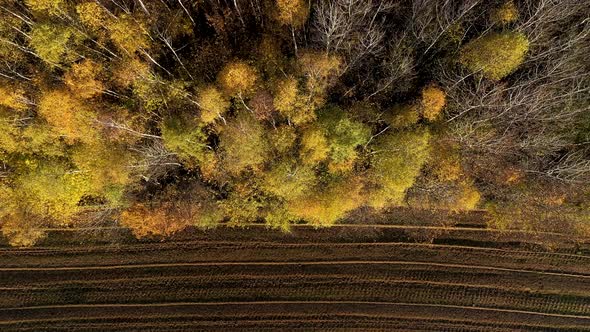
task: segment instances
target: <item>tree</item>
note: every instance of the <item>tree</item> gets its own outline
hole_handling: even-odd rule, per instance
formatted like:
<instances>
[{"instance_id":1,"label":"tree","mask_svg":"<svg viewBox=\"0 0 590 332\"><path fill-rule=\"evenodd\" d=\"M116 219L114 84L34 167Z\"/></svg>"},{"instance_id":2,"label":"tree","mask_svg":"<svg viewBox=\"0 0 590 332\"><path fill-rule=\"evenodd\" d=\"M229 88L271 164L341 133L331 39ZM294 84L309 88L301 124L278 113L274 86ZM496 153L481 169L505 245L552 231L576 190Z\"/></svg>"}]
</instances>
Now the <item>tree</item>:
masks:
<instances>
[{"instance_id":1,"label":"tree","mask_svg":"<svg viewBox=\"0 0 590 332\"><path fill-rule=\"evenodd\" d=\"M71 222L73 217L84 208L79 204L82 198L93 193L93 188L88 174L67 167L63 163L48 161L28 159L28 170L22 171L15 179L13 200L18 209L24 209L37 216L52 218L57 224L67 224Z\"/></svg>"},{"instance_id":2,"label":"tree","mask_svg":"<svg viewBox=\"0 0 590 332\"><path fill-rule=\"evenodd\" d=\"M325 50L326 53L340 53L345 55L346 61L345 71L360 63L362 59L370 55L378 54L384 50L383 40L385 36L384 25L386 20L378 18L393 8L393 1L386 1L368 0L364 1L350 0L333 0L315 2L313 20L314 34L315 38Z\"/></svg>"},{"instance_id":3,"label":"tree","mask_svg":"<svg viewBox=\"0 0 590 332\"><path fill-rule=\"evenodd\" d=\"M274 108L277 110L295 124L299 125L310 122L316 119L316 115L313 106L309 104L309 99L302 95L298 87L298 81L292 77L283 80L278 83L277 88L273 102Z\"/></svg>"},{"instance_id":4,"label":"tree","mask_svg":"<svg viewBox=\"0 0 590 332\"><path fill-rule=\"evenodd\" d=\"M431 148L433 152L425 165L424 165L422 174L416 179L415 183L407 192L407 201L409 206L424 209L442 209L452 213L472 210L477 207L482 197L480 192L469 175L463 168L459 147L446 137L439 134L435 138L431 139Z\"/></svg>"},{"instance_id":5,"label":"tree","mask_svg":"<svg viewBox=\"0 0 590 332\"><path fill-rule=\"evenodd\" d=\"M267 120L274 121L274 117L276 110L273 104L273 97L268 91L264 90L259 90L249 101L249 107L253 112L256 118L261 121Z\"/></svg>"},{"instance_id":6,"label":"tree","mask_svg":"<svg viewBox=\"0 0 590 332\"><path fill-rule=\"evenodd\" d=\"M132 56L137 52L142 50L144 51L150 47L150 41L149 34L144 22L138 20L127 14L123 14L108 25L111 39L116 46L127 55Z\"/></svg>"},{"instance_id":7,"label":"tree","mask_svg":"<svg viewBox=\"0 0 590 332\"><path fill-rule=\"evenodd\" d=\"M28 107L28 101L23 90L18 88L0 86L0 106L6 107L13 110L20 111L25 111Z\"/></svg>"},{"instance_id":8,"label":"tree","mask_svg":"<svg viewBox=\"0 0 590 332\"><path fill-rule=\"evenodd\" d=\"M446 97L444 91L433 85L431 85L426 87L422 90L421 109L422 116L429 121L433 121L437 119L444 106L446 102Z\"/></svg>"},{"instance_id":9,"label":"tree","mask_svg":"<svg viewBox=\"0 0 590 332\"><path fill-rule=\"evenodd\" d=\"M479 204L481 199L481 195L477 189L472 183L468 182L460 182L460 192L456 201L456 205L450 209L457 211L465 211L474 210Z\"/></svg>"},{"instance_id":10,"label":"tree","mask_svg":"<svg viewBox=\"0 0 590 332\"><path fill-rule=\"evenodd\" d=\"M441 209L451 213L455 213L473 210L477 208L481 198L481 194L471 181L444 182L435 181L423 183L419 181L415 186L420 188L411 187L407 194L407 202L410 207L428 210L437 209Z\"/></svg>"},{"instance_id":11,"label":"tree","mask_svg":"<svg viewBox=\"0 0 590 332\"><path fill-rule=\"evenodd\" d=\"M110 18L104 9L100 5L95 2L84 2L76 5L76 11L81 21L91 32L96 33L106 29L109 24L111 24Z\"/></svg>"},{"instance_id":12,"label":"tree","mask_svg":"<svg viewBox=\"0 0 590 332\"><path fill-rule=\"evenodd\" d=\"M241 98L248 96L254 92L256 88L256 83L258 79L258 73L254 68L243 61L238 60L227 63L218 75L218 80L221 86L229 96L237 96Z\"/></svg>"},{"instance_id":13,"label":"tree","mask_svg":"<svg viewBox=\"0 0 590 332\"><path fill-rule=\"evenodd\" d=\"M176 154L180 160L184 162L187 167L192 168L201 165L210 164L215 162L213 154L207 144L207 136L198 125L187 119L179 117L169 117L163 123L161 127L162 139L165 147L170 151Z\"/></svg>"},{"instance_id":14,"label":"tree","mask_svg":"<svg viewBox=\"0 0 590 332\"><path fill-rule=\"evenodd\" d=\"M270 144L279 155L283 154L287 154L293 152L298 136L296 130L293 126L280 126L271 131L268 135Z\"/></svg>"},{"instance_id":15,"label":"tree","mask_svg":"<svg viewBox=\"0 0 590 332\"><path fill-rule=\"evenodd\" d=\"M326 136L328 136L324 129L316 125L312 125L305 129L302 134L300 156L303 163L313 165L326 159L330 150Z\"/></svg>"},{"instance_id":16,"label":"tree","mask_svg":"<svg viewBox=\"0 0 590 332\"><path fill-rule=\"evenodd\" d=\"M132 165L127 166L133 168L133 175L137 175L146 181L153 181L157 182L168 175L174 170L183 165L178 162L177 154L167 149L162 141L163 140L154 139L153 140L132 148L137 155Z\"/></svg>"},{"instance_id":17,"label":"tree","mask_svg":"<svg viewBox=\"0 0 590 332\"><path fill-rule=\"evenodd\" d=\"M285 233L290 232L291 228L291 222L299 219L288 211L284 205L278 202L273 202L268 204L266 208L261 213L264 219L266 225L272 228L279 229Z\"/></svg>"},{"instance_id":18,"label":"tree","mask_svg":"<svg viewBox=\"0 0 590 332\"><path fill-rule=\"evenodd\" d=\"M27 6L32 10L36 12L45 13L52 15L59 16L65 13L66 7L66 0L26 0L25 2Z\"/></svg>"},{"instance_id":19,"label":"tree","mask_svg":"<svg viewBox=\"0 0 590 332\"><path fill-rule=\"evenodd\" d=\"M270 77L275 77L288 66L288 59L281 53L281 44L279 39L269 34L263 35L255 53L256 59L257 67L261 69L261 74Z\"/></svg>"},{"instance_id":20,"label":"tree","mask_svg":"<svg viewBox=\"0 0 590 332\"><path fill-rule=\"evenodd\" d=\"M163 204L162 206L150 207L143 204L139 203L122 212L120 219L121 224L131 229L136 237L140 238L150 236L169 236L184 229L191 224L189 220L185 220L177 218L170 213L170 208L169 204Z\"/></svg>"},{"instance_id":21,"label":"tree","mask_svg":"<svg viewBox=\"0 0 590 332\"><path fill-rule=\"evenodd\" d=\"M295 29L299 28L304 25L304 24L307 19L309 12L308 6L304 0L276 0L276 3L278 11L277 16L277 20L283 25L287 25L291 27L291 31L296 55L297 53L297 44L295 34Z\"/></svg>"},{"instance_id":22,"label":"tree","mask_svg":"<svg viewBox=\"0 0 590 332\"><path fill-rule=\"evenodd\" d=\"M253 222L258 220L262 217L267 206L269 197L265 193L260 191L252 178L244 178L233 182L228 190L227 197L219 203L223 211L225 216L229 217L229 222L233 225L239 225L245 223Z\"/></svg>"},{"instance_id":23,"label":"tree","mask_svg":"<svg viewBox=\"0 0 590 332\"><path fill-rule=\"evenodd\" d=\"M131 58L126 58L114 64L113 73L113 83L122 88L127 88L133 85L141 85L146 84L145 81L152 82L156 80L156 76L152 71L149 64L136 57Z\"/></svg>"},{"instance_id":24,"label":"tree","mask_svg":"<svg viewBox=\"0 0 590 332\"><path fill-rule=\"evenodd\" d=\"M425 129L417 129L413 131L403 131L395 133L389 133L379 136L373 148L375 154L372 161L372 166L369 171L368 178L370 183L369 188L370 195L369 200L369 204L374 207L380 208L399 205L403 202L406 190L413 185L429 155L429 147L430 133Z\"/></svg>"},{"instance_id":25,"label":"tree","mask_svg":"<svg viewBox=\"0 0 590 332\"><path fill-rule=\"evenodd\" d=\"M98 134L93 121L95 117L93 113L79 100L74 97L71 93L61 90L52 90L44 93L39 103L38 112L59 134L63 135L66 141L70 144L79 141L92 142L96 140Z\"/></svg>"},{"instance_id":26,"label":"tree","mask_svg":"<svg viewBox=\"0 0 590 332\"><path fill-rule=\"evenodd\" d=\"M480 0L447 1L429 0L413 0L411 4L411 11L408 15L408 21L409 29L415 39L422 44L423 55L432 50L448 49L454 51L454 47L447 47L451 45L459 46L465 34L472 26L476 24L476 20L481 14L481 6L484 2Z\"/></svg>"},{"instance_id":27,"label":"tree","mask_svg":"<svg viewBox=\"0 0 590 332\"><path fill-rule=\"evenodd\" d=\"M396 129L401 129L405 128L410 127L418 123L420 116L419 112L420 108L417 104L408 104L402 105L398 104L393 107L390 111L384 114L384 120L392 127Z\"/></svg>"},{"instance_id":28,"label":"tree","mask_svg":"<svg viewBox=\"0 0 590 332\"><path fill-rule=\"evenodd\" d=\"M439 136L433 144L433 151L437 151L433 154L428 163L428 172L432 174L437 180L443 182L456 181L465 176L461 163L461 160L458 149L454 149L447 144L443 144L442 140Z\"/></svg>"},{"instance_id":29,"label":"tree","mask_svg":"<svg viewBox=\"0 0 590 332\"><path fill-rule=\"evenodd\" d=\"M83 36L76 32L75 28L49 23L43 24L35 24L30 33L30 38L29 43L33 48L41 59L52 65L56 65L69 62L75 59L77 55L75 51L75 46L83 41Z\"/></svg>"},{"instance_id":30,"label":"tree","mask_svg":"<svg viewBox=\"0 0 590 332\"><path fill-rule=\"evenodd\" d=\"M523 62L529 47L529 43L525 35L518 32L507 31L499 33L491 33L487 35L471 41L462 47L459 62L473 72L482 72L483 75L494 80L500 80L517 69L519 65Z\"/></svg>"},{"instance_id":31,"label":"tree","mask_svg":"<svg viewBox=\"0 0 590 332\"><path fill-rule=\"evenodd\" d=\"M64 76L64 81L72 93L84 99L91 98L101 93L105 90L105 86L98 78L103 70L102 65L91 60L87 59L81 62L74 64Z\"/></svg>"},{"instance_id":32,"label":"tree","mask_svg":"<svg viewBox=\"0 0 590 332\"><path fill-rule=\"evenodd\" d=\"M271 166L270 170L264 172L261 186L266 191L288 201L295 199L306 193L309 188L313 187L316 181L315 173L309 165L298 165L292 160L287 159L285 160L281 160Z\"/></svg>"},{"instance_id":33,"label":"tree","mask_svg":"<svg viewBox=\"0 0 590 332\"><path fill-rule=\"evenodd\" d=\"M584 237L588 235L590 216L587 203L583 197L588 194L588 188L573 190L570 186L542 181L532 181L528 179L516 186L509 189L508 195L488 202L485 209L489 212L488 227L500 229L522 229L531 231L550 232L558 232L562 234L569 234L576 237L580 236ZM540 191L543 195L537 195Z\"/></svg>"},{"instance_id":34,"label":"tree","mask_svg":"<svg viewBox=\"0 0 590 332\"><path fill-rule=\"evenodd\" d=\"M220 144L219 142L220 153L224 168L232 174L236 175L247 168L257 169L267 160L267 156L269 152L269 145L266 139L264 128L250 113L240 112L236 117L228 121L227 126L224 126L223 131L219 134Z\"/></svg>"},{"instance_id":35,"label":"tree","mask_svg":"<svg viewBox=\"0 0 590 332\"><path fill-rule=\"evenodd\" d=\"M175 186L168 187L151 202L137 203L122 212L120 219L121 224L131 229L135 236L139 238L151 236L169 236L182 230L190 226L205 228L211 227L223 219L220 208L219 207L209 191L199 183L188 183L182 188Z\"/></svg>"},{"instance_id":36,"label":"tree","mask_svg":"<svg viewBox=\"0 0 590 332\"><path fill-rule=\"evenodd\" d=\"M373 99L379 96L386 98L388 92L406 92L414 88L415 82L419 68L417 67L416 50L416 46L408 33L404 32L392 38L391 46L380 63L367 63L363 70L369 73L375 79L368 81L369 88L366 93L366 99ZM360 81L357 85L363 85L364 81Z\"/></svg>"},{"instance_id":37,"label":"tree","mask_svg":"<svg viewBox=\"0 0 590 332\"><path fill-rule=\"evenodd\" d=\"M512 0L510 0L505 2L500 6L492 11L490 17L491 21L495 23L501 25L505 25L517 21L519 15L518 10Z\"/></svg>"},{"instance_id":38,"label":"tree","mask_svg":"<svg viewBox=\"0 0 590 332\"><path fill-rule=\"evenodd\" d=\"M370 137L370 128L364 124L360 122L352 120L344 111L337 107L330 106L323 109L320 114L318 121L318 125L325 129L329 150L329 161L328 166L331 172L344 172L352 170L353 165L357 158L357 153L356 148L361 145L367 143Z\"/></svg>"},{"instance_id":39,"label":"tree","mask_svg":"<svg viewBox=\"0 0 590 332\"><path fill-rule=\"evenodd\" d=\"M131 169L129 166L133 163L131 154L122 146L113 142L99 141L89 144L79 144L72 149L72 160L78 171L86 175L89 184L88 193L105 201L102 205L113 208L117 208L123 204L123 196L125 188L131 181Z\"/></svg>"},{"instance_id":40,"label":"tree","mask_svg":"<svg viewBox=\"0 0 590 332\"><path fill-rule=\"evenodd\" d=\"M0 117L0 158L3 157L4 153L13 153L19 151L20 145L19 147L18 134L18 129L8 118Z\"/></svg>"},{"instance_id":41,"label":"tree","mask_svg":"<svg viewBox=\"0 0 590 332\"><path fill-rule=\"evenodd\" d=\"M50 158L63 157L67 154L65 143L60 141L60 134L55 131L50 125L39 119L31 123L30 123L24 128L20 128L21 130L15 134L18 139L18 153L43 156Z\"/></svg>"},{"instance_id":42,"label":"tree","mask_svg":"<svg viewBox=\"0 0 590 332\"><path fill-rule=\"evenodd\" d=\"M226 98L215 86L209 86L200 91L198 98L198 102L200 106L201 110L200 119L205 123L209 123L213 122L217 118L221 118L224 113L228 111L230 106L230 102Z\"/></svg>"},{"instance_id":43,"label":"tree","mask_svg":"<svg viewBox=\"0 0 590 332\"><path fill-rule=\"evenodd\" d=\"M342 60L339 56L316 52L308 51L299 56L298 62L302 75L306 77L306 81L305 85L308 97L308 102L312 102L317 108L323 104L323 100L327 88L334 84L335 79L341 74L343 65Z\"/></svg>"},{"instance_id":44,"label":"tree","mask_svg":"<svg viewBox=\"0 0 590 332\"><path fill-rule=\"evenodd\" d=\"M0 36L2 36L2 42L0 42L0 58L8 63L17 63L23 61L24 54L22 46L18 43L19 35L19 31L22 31L24 22L16 16L4 12L0 14Z\"/></svg>"},{"instance_id":45,"label":"tree","mask_svg":"<svg viewBox=\"0 0 590 332\"><path fill-rule=\"evenodd\" d=\"M7 238L10 245L18 247L30 247L36 244L47 236L47 232L41 229L42 224L38 216L32 216L22 212L18 214L12 214L2 219L1 228L2 234Z\"/></svg>"},{"instance_id":46,"label":"tree","mask_svg":"<svg viewBox=\"0 0 590 332\"><path fill-rule=\"evenodd\" d=\"M288 211L295 216L307 221L311 224L317 226L328 226L332 225L338 220L342 218L349 212L363 205L364 201L364 197L361 193L361 189L360 180L353 178L338 178L306 191L306 194L298 198L288 202L287 207Z\"/></svg>"},{"instance_id":47,"label":"tree","mask_svg":"<svg viewBox=\"0 0 590 332\"><path fill-rule=\"evenodd\" d=\"M278 8L277 18L281 24L291 26L295 28L299 28L304 24L307 19L308 13L308 7L306 2L302 0L276 0L277 10Z\"/></svg>"},{"instance_id":48,"label":"tree","mask_svg":"<svg viewBox=\"0 0 590 332\"><path fill-rule=\"evenodd\" d=\"M190 83L186 81L178 80L168 81L163 79L152 71L148 71L145 76L139 76L133 83L133 92L139 100L143 108L147 112L154 112L156 113L168 110L171 106L180 107L187 107L190 102L192 108L195 103L192 96L187 90Z\"/></svg>"},{"instance_id":49,"label":"tree","mask_svg":"<svg viewBox=\"0 0 590 332\"><path fill-rule=\"evenodd\" d=\"M340 57L311 51L306 51L297 59L299 70L303 83L300 83L295 77L290 76L280 81L277 85L273 101L274 107L280 112L294 123L300 125L311 122L316 119L316 110L324 105L328 88L334 83L335 78L339 75L342 63Z\"/></svg>"}]
</instances>

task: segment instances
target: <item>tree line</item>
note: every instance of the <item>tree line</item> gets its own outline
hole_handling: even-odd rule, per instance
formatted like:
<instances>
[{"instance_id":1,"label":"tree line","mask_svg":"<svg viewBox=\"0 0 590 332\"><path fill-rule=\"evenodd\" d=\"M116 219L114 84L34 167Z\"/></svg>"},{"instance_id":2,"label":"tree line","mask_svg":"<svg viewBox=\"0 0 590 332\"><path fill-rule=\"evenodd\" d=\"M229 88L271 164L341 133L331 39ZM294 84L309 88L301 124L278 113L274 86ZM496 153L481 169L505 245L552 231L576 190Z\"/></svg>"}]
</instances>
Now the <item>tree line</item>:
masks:
<instances>
[{"instance_id":1,"label":"tree line","mask_svg":"<svg viewBox=\"0 0 590 332\"><path fill-rule=\"evenodd\" d=\"M554 0L158 0L4 0L0 2L0 214L1 230L13 245L29 246L44 238L46 228L119 222L139 236L170 235L189 226L212 227L222 222L237 225L258 221L287 231L293 222L329 227L354 211L380 211L401 206L454 212L488 209L490 227L561 231L577 235L590 235L590 83L587 56L590 52L590 9L580 0Z\"/></svg>"}]
</instances>

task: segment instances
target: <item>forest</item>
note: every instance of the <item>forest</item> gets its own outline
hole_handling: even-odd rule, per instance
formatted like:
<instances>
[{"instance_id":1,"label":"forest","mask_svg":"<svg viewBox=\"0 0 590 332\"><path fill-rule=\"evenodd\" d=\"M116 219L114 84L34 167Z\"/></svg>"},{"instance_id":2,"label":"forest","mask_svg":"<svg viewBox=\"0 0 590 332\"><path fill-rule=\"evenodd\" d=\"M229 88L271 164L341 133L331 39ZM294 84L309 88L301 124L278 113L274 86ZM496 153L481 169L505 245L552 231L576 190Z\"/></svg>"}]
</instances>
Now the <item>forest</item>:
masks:
<instances>
[{"instance_id":1,"label":"forest","mask_svg":"<svg viewBox=\"0 0 590 332\"><path fill-rule=\"evenodd\" d=\"M489 214L488 227L590 236L590 8L585 0L45 0L0 0L0 222L2 233L13 246L31 246L45 237L50 228L90 226L111 222L131 229L135 237L169 236L188 227L204 228L262 223L288 232L291 224L303 223L326 228L353 214L377 213L399 207L454 213L483 209Z\"/></svg>"}]
</instances>

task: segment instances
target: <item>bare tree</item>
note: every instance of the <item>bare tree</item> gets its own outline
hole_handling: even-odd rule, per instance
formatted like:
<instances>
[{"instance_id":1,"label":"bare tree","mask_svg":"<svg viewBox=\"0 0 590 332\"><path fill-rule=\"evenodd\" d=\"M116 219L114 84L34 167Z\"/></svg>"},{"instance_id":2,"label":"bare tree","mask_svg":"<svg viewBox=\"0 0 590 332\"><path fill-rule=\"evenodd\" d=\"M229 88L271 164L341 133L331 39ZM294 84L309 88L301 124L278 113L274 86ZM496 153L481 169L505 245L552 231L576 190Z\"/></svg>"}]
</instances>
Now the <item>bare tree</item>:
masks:
<instances>
[{"instance_id":1,"label":"bare tree","mask_svg":"<svg viewBox=\"0 0 590 332\"><path fill-rule=\"evenodd\" d=\"M346 55L346 69L351 68L367 55L380 53L384 51L384 41L385 31L383 27L384 22L379 15L390 11L394 6L393 1L389 0L330 0L328 1L318 1L315 6L312 22L315 32L315 39L324 48L326 53L337 52Z\"/></svg>"},{"instance_id":2,"label":"bare tree","mask_svg":"<svg viewBox=\"0 0 590 332\"><path fill-rule=\"evenodd\" d=\"M528 173L544 176L554 180L570 182L590 181L588 142L576 142L577 128L590 110L590 78L586 58L590 50L590 22L587 9L583 9L578 2L572 1L563 2L547 0L536 2L523 0L525 10L523 21L518 28L531 37L530 53L518 71L502 82L486 80L477 73L469 73L462 69L440 66L439 79L447 89L449 103L447 120L457 141L469 151L481 156L488 154L510 159Z\"/></svg>"},{"instance_id":3,"label":"bare tree","mask_svg":"<svg viewBox=\"0 0 590 332\"><path fill-rule=\"evenodd\" d=\"M160 178L164 176L174 169L183 166L177 161L176 154L169 151L160 140L152 140L144 144L130 149L137 153L139 157L138 163L128 166L134 169L135 173L143 179L147 181Z\"/></svg>"},{"instance_id":4,"label":"bare tree","mask_svg":"<svg viewBox=\"0 0 590 332\"><path fill-rule=\"evenodd\" d=\"M384 91L394 88L399 91L405 90L411 86L417 75L417 64L414 58L414 49L405 31L403 34L394 38L388 53L380 64L381 71L385 73L385 77L378 81L373 91L368 93L364 100L367 100Z\"/></svg>"},{"instance_id":5,"label":"bare tree","mask_svg":"<svg viewBox=\"0 0 590 332\"><path fill-rule=\"evenodd\" d=\"M463 36L467 33L470 28L470 23L473 18L477 17L476 9L482 0L412 0L411 10L412 16L409 20L410 28L415 38L419 41L426 45L424 54L428 53L436 43L440 40L442 36L452 28L457 26L460 22L464 29Z\"/></svg>"}]
</instances>

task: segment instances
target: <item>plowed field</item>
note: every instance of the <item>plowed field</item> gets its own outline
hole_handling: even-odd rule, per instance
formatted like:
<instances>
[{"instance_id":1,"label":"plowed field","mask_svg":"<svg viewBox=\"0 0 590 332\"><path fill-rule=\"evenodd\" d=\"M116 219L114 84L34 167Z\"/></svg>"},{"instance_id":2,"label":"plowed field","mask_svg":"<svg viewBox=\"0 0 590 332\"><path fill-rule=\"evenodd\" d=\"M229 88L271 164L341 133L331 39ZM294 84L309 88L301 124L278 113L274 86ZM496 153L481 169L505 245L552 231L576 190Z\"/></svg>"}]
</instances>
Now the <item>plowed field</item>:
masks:
<instances>
[{"instance_id":1,"label":"plowed field","mask_svg":"<svg viewBox=\"0 0 590 332\"><path fill-rule=\"evenodd\" d=\"M231 331L392 331L590 331L590 254L587 241L551 233L502 232L485 230L476 221L453 227L426 225L362 224L318 230L298 225L289 235L257 226L186 232L166 241L136 241L122 235L116 244L98 240L75 243L76 231L55 232L40 246L29 249L0 248L0 331L189 331L208 330Z\"/></svg>"}]
</instances>

